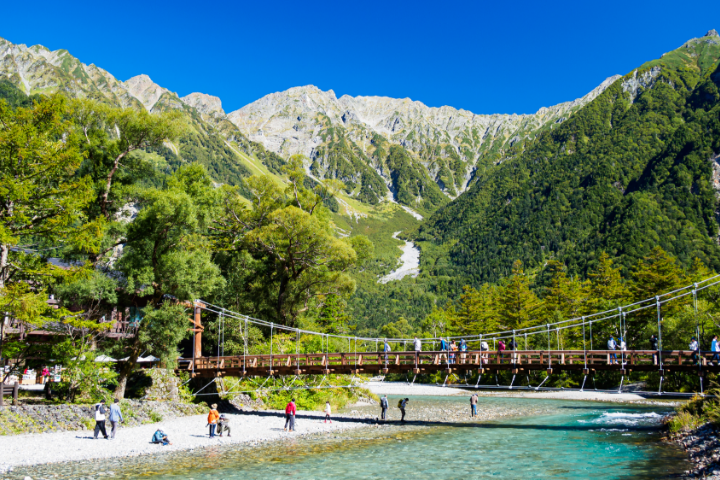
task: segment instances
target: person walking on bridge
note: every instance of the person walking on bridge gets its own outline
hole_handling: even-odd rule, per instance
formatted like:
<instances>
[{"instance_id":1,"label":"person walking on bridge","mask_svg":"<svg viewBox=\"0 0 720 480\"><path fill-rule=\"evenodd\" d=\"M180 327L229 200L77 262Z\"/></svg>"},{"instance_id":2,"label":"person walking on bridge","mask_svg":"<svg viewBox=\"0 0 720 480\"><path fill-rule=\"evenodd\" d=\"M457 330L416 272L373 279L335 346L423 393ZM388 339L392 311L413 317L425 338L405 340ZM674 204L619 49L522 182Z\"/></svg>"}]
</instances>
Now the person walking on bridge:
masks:
<instances>
[{"instance_id":1,"label":"person walking on bridge","mask_svg":"<svg viewBox=\"0 0 720 480\"><path fill-rule=\"evenodd\" d=\"M461 362L459 363L465 364L466 362L466 358L467 354L465 353L468 349L466 341L463 339L461 339L459 347L459 349L461 353L460 358L461 358Z\"/></svg>"},{"instance_id":2,"label":"person walking on bridge","mask_svg":"<svg viewBox=\"0 0 720 480\"><path fill-rule=\"evenodd\" d=\"M414 337L414 351L417 352L421 352L422 350L422 344L420 340L416 337Z\"/></svg>"},{"instance_id":3,"label":"person walking on bridge","mask_svg":"<svg viewBox=\"0 0 720 480\"><path fill-rule=\"evenodd\" d=\"M405 420L406 408L409 401L409 398L405 398L399 402L399 408L401 411L401 422L405 422Z\"/></svg>"},{"instance_id":4,"label":"person walking on bridge","mask_svg":"<svg viewBox=\"0 0 720 480\"><path fill-rule=\"evenodd\" d=\"M471 411L471 417L473 417L477 416L477 407L478 397L477 393L475 393L470 397Z\"/></svg>"},{"instance_id":5,"label":"person walking on bridge","mask_svg":"<svg viewBox=\"0 0 720 480\"><path fill-rule=\"evenodd\" d=\"M689 345L689 349L693 352L692 356L692 360L696 366L699 362L699 344L696 338L693 336Z\"/></svg>"},{"instance_id":6,"label":"person walking on bridge","mask_svg":"<svg viewBox=\"0 0 720 480\"><path fill-rule=\"evenodd\" d=\"M449 348L449 346L447 342L446 342L444 338L441 338L440 347L441 352L443 352L440 356L440 362L441 362L446 359L445 353Z\"/></svg>"},{"instance_id":7,"label":"person walking on bridge","mask_svg":"<svg viewBox=\"0 0 720 480\"><path fill-rule=\"evenodd\" d=\"M388 402L387 395L385 395L381 398L380 402L381 410L381 420L386 420L386 418L388 407Z\"/></svg>"},{"instance_id":8,"label":"person walking on bridge","mask_svg":"<svg viewBox=\"0 0 720 480\"><path fill-rule=\"evenodd\" d=\"M391 353L391 348L386 338L384 341L384 345L383 350L385 354L385 359L386 369L387 367L388 359L388 355L390 351Z\"/></svg>"},{"instance_id":9,"label":"person walking on bridge","mask_svg":"<svg viewBox=\"0 0 720 480\"><path fill-rule=\"evenodd\" d=\"M715 364L715 362L720 362L720 354L717 352L720 352L720 342L718 342L718 338L715 334L712 339L711 348L711 349L713 353L712 361L710 363L713 367Z\"/></svg>"},{"instance_id":10,"label":"person walking on bridge","mask_svg":"<svg viewBox=\"0 0 720 480\"><path fill-rule=\"evenodd\" d=\"M296 410L295 399L292 399L287 405L285 410L286 420L284 431L288 431L288 426L291 433L295 430L295 420Z\"/></svg>"},{"instance_id":11,"label":"person walking on bridge","mask_svg":"<svg viewBox=\"0 0 720 480\"><path fill-rule=\"evenodd\" d=\"M608 339L607 346L608 350L616 350L617 344L613 336L610 336L609 341ZM610 363L613 364L617 364L617 355L613 353L614 354L610 354Z\"/></svg>"},{"instance_id":12,"label":"person walking on bridge","mask_svg":"<svg viewBox=\"0 0 720 480\"><path fill-rule=\"evenodd\" d=\"M498 343L498 353L499 363L503 363L504 354L502 353L505 351L506 347L505 343L501 340L499 340Z\"/></svg>"},{"instance_id":13,"label":"person walking on bridge","mask_svg":"<svg viewBox=\"0 0 720 480\"><path fill-rule=\"evenodd\" d=\"M488 355L489 350L489 346L487 342L488 341L482 340L480 348L482 353L481 354L481 364L487 364L489 359L489 353Z\"/></svg>"},{"instance_id":14,"label":"person walking on bridge","mask_svg":"<svg viewBox=\"0 0 720 480\"><path fill-rule=\"evenodd\" d=\"M513 337L508 343L508 349L511 350L511 363L514 364L517 362L517 355L515 352L517 349L517 343Z\"/></svg>"},{"instance_id":15,"label":"person walking on bridge","mask_svg":"<svg viewBox=\"0 0 720 480\"><path fill-rule=\"evenodd\" d=\"M454 340L452 340L450 344L450 349L449 347L450 355L450 362L448 362L452 364L456 363L456 353L454 352L457 352L458 348Z\"/></svg>"}]
</instances>

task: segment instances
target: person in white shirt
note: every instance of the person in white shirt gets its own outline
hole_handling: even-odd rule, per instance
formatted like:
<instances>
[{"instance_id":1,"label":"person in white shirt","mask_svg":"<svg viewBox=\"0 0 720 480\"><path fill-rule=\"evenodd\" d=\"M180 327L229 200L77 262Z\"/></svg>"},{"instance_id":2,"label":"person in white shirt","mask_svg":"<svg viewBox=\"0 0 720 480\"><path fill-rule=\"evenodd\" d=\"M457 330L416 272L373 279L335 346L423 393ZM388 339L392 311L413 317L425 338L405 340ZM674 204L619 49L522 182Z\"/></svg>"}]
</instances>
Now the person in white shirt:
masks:
<instances>
[{"instance_id":1,"label":"person in white shirt","mask_svg":"<svg viewBox=\"0 0 720 480\"><path fill-rule=\"evenodd\" d=\"M414 339L414 351L418 352L422 351L422 345L420 340L416 337Z\"/></svg>"},{"instance_id":2,"label":"person in white shirt","mask_svg":"<svg viewBox=\"0 0 720 480\"><path fill-rule=\"evenodd\" d=\"M105 400L101 400L99 403L94 406L95 410L95 416L96 424L94 430L94 439L98 439L98 433L102 432L105 439L109 438L105 428L106 415Z\"/></svg>"},{"instance_id":3,"label":"person in white shirt","mask_svg":"<svg viewBox=\"0 0 720 480\"><path fill-rule=\"evenodd\" d=\"M327 401L326 404L324 412L325 414L325 422L326 424L329 420L331 424L332 423L331 416L331 406L329 401Z\"/></svg>"}]
</instances>

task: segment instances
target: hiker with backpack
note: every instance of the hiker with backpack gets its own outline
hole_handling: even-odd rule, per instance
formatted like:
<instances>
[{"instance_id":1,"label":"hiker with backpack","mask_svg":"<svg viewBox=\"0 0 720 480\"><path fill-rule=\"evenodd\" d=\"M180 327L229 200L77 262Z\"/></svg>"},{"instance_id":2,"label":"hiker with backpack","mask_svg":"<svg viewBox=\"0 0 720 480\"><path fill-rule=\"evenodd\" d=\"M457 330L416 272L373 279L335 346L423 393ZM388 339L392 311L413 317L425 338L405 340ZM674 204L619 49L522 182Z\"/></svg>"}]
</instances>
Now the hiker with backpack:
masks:
<instances>
[{"instance_id":1,"label":"hiker with backpack","mask_svg":"<svg viewBox=\"0 0 720 480\"><path fill-rule=\"evenodd\" d=\"M461 353L460 358L461 356L461 363L464 364L466 363L466 359L467 355L465 352L467 352L468 348L466 341L463 339L461 339L459 347L459 349Z\"/></svg>"},{"instance_id":2,"label":"hiker with backpack","mask_svg":"<svg viewBox=\"0 0 720 480\"><path fill-rule=\"evenodd\" d=\"M506 347L505 343L501 340L499 340L498 343L498 353L499 363L503 363L504 354L502 353L505 351Z\"/></svg>"},{"instance_id":3,"label":"hiker with backpack","mask_svg":"<svg viewBox=\"0 0 720 480\"><path fill-rule=\"evenodd\" d=\"M389 406L388 403L387 395L385 395L381 398L380 402L381 410L381 420L386 420L387 411Z\"/></svg>"},{"instance_id":4,"label":"hiker with backpack","mask_svg":"<svg viewBox=\"0 0 720 480\"><path fill-rule=\"evenodd\" d=\"M404 398L406 399L401 399L398 404L398 408L400 409L401 413L401 422L405 422L405 420L406 408L409 401L409 398Z\"/></svg>"},{"instance_id":5,"label":"hiker with backpack","mask_svg":"<svg viewBox=\"0 0 720 480\"><path fill-rule=\"evenodd\" d=\"M486 352L489 352L489 346L487 342L483 340L480 346L481 352L485 352L481 354L481 364L487 364L489 359L489 354Z\"/></svg>"},{"instance_id":6,"label":"hiker with backpack","mask_svg":"<svg viewBox=\"0 0 720 480\"><path fill-rule=\"evenodd\" d=\"M98 439L98 433L101 431L105 439L109 438L105 428L106 415L105 400L101 400L100 402L95 405L95 418L96 424L94 428L94 439Z\"/></svg>"}]
</instances>

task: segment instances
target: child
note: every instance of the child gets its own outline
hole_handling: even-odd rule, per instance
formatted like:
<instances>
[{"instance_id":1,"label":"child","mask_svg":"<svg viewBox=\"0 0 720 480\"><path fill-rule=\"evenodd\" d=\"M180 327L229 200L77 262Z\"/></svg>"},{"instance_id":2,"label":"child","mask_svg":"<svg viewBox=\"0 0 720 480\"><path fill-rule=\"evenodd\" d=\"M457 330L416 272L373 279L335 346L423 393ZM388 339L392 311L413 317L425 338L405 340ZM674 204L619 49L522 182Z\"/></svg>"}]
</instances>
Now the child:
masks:
<instances>
[{"instance_id":1,"label":"child","mask_svg":"<svg viewBox=\"0 0 720 480\"><path fill-rule=\"evenodd\" d=\"M327 401L326 404L324 412L325 412L325 423L327 423L329 419L330 421L330 423L332 423L331 416L330 418L331 411L331 407L329 401Z\"/></svg>"}]
</instances>

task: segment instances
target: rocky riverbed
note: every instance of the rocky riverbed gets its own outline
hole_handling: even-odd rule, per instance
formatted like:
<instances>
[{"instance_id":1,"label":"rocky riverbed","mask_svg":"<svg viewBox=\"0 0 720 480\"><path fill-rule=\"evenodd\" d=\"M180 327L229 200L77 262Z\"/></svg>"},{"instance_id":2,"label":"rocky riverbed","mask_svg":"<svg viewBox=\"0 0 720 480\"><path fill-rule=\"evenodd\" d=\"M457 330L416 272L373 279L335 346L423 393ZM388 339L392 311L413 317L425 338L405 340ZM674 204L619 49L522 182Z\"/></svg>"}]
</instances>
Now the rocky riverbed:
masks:
<instances>
[{"instance_id":1,"label":"rocky riverbed","mask_svg":"<svg viewBox=\"0 0 720 480\"><path fill-rule=\"evenodd\" d=\"M669 440L678 444L687 452L694 468L685 472L686 477L692 478L694 477L720 480L720 431L709 422L691 431L670 435Z\"/></svg>"}]
</instances>

